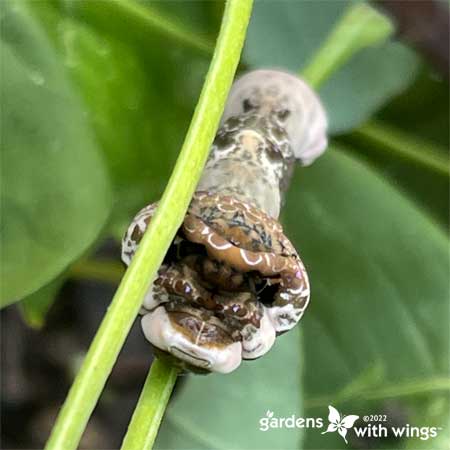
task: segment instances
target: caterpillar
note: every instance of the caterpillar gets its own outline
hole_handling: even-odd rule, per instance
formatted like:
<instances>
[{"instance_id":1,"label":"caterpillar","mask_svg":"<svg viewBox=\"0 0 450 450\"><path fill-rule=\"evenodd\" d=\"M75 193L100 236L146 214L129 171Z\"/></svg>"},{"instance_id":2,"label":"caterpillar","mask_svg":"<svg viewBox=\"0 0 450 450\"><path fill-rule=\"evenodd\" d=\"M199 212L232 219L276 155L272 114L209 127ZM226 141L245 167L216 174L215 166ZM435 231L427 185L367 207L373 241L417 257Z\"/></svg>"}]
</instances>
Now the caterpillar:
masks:
<instances>
[{"instance_id":1,"label":"caterpillar","mask_svg":"<svg viewBox=\"0 0 450 450\"><path fill-rule=\"evenodd\" d=\"M327 144L327 121L324 109L315 93L304 81L292 74L277 70L257 70L245 74L233 84L225 109L202 176L183 223L174 239L154 282L145 296L141 310L143 331L158 357L166 358L182 370L205 374L210 372L229 373L236 369L242 361L259 358L271 349L277 337L293 328L300 320L309 303L310 286L306 270L296 250L284 233L278 219L295 163L307 166L325 151ZM144 207L132 221L122 241L122 261L129 264L157 207L156 203Z\"/></svg>"}]
</instances>

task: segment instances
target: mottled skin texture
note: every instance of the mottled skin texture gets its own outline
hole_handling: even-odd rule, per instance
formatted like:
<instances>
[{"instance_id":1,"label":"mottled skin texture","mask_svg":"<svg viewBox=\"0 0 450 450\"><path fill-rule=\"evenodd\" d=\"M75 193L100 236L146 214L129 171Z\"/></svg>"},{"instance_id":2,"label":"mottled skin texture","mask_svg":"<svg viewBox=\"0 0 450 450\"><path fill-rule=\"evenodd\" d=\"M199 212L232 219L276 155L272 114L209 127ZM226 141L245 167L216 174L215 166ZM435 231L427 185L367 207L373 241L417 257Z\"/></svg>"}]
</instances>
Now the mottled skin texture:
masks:
<instances>
[{"instance_id":1,"label":"mottled skin texture","mask_svg":"<svg viewBox=\"0 0 450 450\"><path fill-rule=\"evenodd\" d=\"M232 196L256 207L277 218L280 212L282 195L289 181L295 159L286 134L283 125L289 114L283 110L279 111L274 111L265 116L261 116L250 105L248 111L237 117L232 116L222 125L217 134L198 189L214 193Z\"/></svg>"},{"instance_id":2,"label":"mottled skin texture","mask_svg":"<svg viewBox=\"0 0 450 450\"><path fill-rule=\"evenodd\" d=\"M306 84L292 75L277 71L255 71L245 76L234 85L201 180L183 223L143 304L143 327L145 335L156 348L158 354L170 359L181 368L200 373L214 371L226 373L235 369L242 359L253 359L263 355L272 347L276 336L289 330L300 320L309 302L310 288L306 271L294 247L286 237L277 220L296 159L306 166L324 150L326 145L326 118L318 99ZM122 259L128 265L157 206L153 203L138 213L124 237Z\"/></svg>"}]
</instances>

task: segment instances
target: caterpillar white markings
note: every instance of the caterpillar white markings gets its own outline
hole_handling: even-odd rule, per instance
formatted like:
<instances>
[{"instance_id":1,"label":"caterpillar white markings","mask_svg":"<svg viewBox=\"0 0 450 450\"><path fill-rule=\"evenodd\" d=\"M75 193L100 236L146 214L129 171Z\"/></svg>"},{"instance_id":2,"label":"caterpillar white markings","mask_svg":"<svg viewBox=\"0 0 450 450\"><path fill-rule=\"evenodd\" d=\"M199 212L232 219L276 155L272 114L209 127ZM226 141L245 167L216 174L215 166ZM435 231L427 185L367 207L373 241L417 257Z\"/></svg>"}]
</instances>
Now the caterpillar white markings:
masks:
<instances>
[{"instance_id":1,"label":"caterpillar white markings","mask_svg":"<svg viewBox=\"0 0 450 450\"><path fill-rule=\"evenodd\" d=\"M218 250L225 250L231 248L233 245L231 243L227 242L221 245L218 244L213 242L212 240L213 236L212 234L209 234L207 240L210 245L214 248Z\"/></svg>"},{"instance_id":2,"label":"caterpillar white markings","mask_svg":"<svg viewBox=\"0 0 450 450\"><path fill-rule=\"evenodd\" d=\"M150 287L145 296L143 302L143 307L148 311L152 310L161 304L169 301L169 295L161 288L153 283Z\"/></svg>"},{"instance_id":3,"label":"caterpillar white markings","mask_svg":"<svg viewBox=\"0 0 450 450\"><path fill-rule=\"evenodd\" d=\"M302 284L298 289L289 289L289 293L295 295L308 296L310 295L310 291L309 288L305 288Z\"/></svg>"},{"instance_id":4,"label":"caterpillar white markings","mask_svg":"<svg viewBox=\"0 0 450 450\"><path fill-rule=\"evenodd\" d=\"M253 266L258 265L263 259L261 255L259 255L257 259L253 261L252 260L248 258L247 253L248 253L246 250L242 249L241 248L240 253L242 258L248 265Z\"/></svg>"},{"instance_id":5,"label":"caterpillar white markings","mask_svg":"<svg viewBox=\"0 0 450 450\"><path fill-rule=\"evenodd\" d=\"M276 334L274 326L270 319L266 308L264 306L264 313L261 319L260 326L258 329L252 325L247 325L243 330L242 354L244 359L255 359L267 353L273 346L276 338Z\"/></svg>"},{"instance_id":6,"label":"caterpillar white markings","mask_svg":"<svg viewBox=\"0 0 450 450\"><path fill-rule=\"evenodd\" d=\"M233 84L207 163L186 217L158 273L158 278L144 298L142 328L158 356L167 358L182 369L203 373L215 372L228 373L236 369L243 359L256 359L272 349L277 336L293 328L300 320L309 304L310 286L304 265L277 220L295 161L306 167L325 151L327 144L327 119L319 98L305 82L292 74L276 70L257 70L244 75ZM144 207L136 216L123 239L122 260L128 265L157 207L157 203Z\"/></svg>"},{"instance_id":7,"label":"caterpillar white markings","mask_svg":"<svg viewBox=\"0 0 450 450\"><path fill-rule=\"evenodd\" d=\"M304 310L296 308L293 304L289 304L280 307L278 306L274 306L268 309L268 315L273 325L276 332L278 333L287 331L293 328L299 321L303 314Z\"/></svg>"}]
</instances>

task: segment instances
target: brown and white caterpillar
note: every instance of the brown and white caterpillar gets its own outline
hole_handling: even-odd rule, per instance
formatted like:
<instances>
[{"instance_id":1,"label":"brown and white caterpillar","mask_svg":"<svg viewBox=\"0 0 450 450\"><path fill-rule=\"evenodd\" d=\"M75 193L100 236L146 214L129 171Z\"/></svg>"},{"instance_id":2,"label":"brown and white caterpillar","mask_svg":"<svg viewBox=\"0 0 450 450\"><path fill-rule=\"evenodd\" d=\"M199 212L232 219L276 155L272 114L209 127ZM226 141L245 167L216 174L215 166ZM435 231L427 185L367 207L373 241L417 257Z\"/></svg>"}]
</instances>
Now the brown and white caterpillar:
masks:
<instances>
[{"instance_id":1,"label":"brown and white caterpillar","mask_svg":"<svg viewBox=\"0 0 450 450\"><path fill-rule=\"evenodd\" d=\"M181 368L199 373L219 372L228 373L236 369L242 360L258 358L270 350L277 336L289 330L299 322L309 302L310 288L307 273L294 247L284 234L278 218L296 160L307 166L325 151L327 143L327 122L325 112L317 96L307 84L296 76L277 70L257 70L247 74L234 83L202 177L184 220L160 269L157 278L144 299L142 310L142 329L159 357L165 357ZM153 204L141 210L130 225L123 240L122 259L128 266L157 206Z\"/></svg>"}]
</instances>

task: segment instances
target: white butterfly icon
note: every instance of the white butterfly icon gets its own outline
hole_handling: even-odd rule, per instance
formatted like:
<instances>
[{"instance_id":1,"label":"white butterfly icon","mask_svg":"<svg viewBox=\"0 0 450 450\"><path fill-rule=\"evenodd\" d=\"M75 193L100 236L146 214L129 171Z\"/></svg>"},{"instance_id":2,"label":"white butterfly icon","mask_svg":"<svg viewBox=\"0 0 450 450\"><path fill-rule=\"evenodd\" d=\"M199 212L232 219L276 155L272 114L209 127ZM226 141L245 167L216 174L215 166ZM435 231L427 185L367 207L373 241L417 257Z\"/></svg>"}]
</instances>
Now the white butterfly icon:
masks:
<instances>
[{"instance_id":1,"label":"white butterfly icon","mask_svg":"<svg viewBox=\"0 0 450 450\"><path fill-rule=\"evenodd\" d=\"M326 431L325 431L320 434L325 434L325 433L338 431L338 432L342 437L347 444L346 436L348 429L352 428L355 422L360 416L355 415L341 416L337 410L333 406L329 405L329 412L328 419L330 423Z\"/></svg>"}]
</instances>

